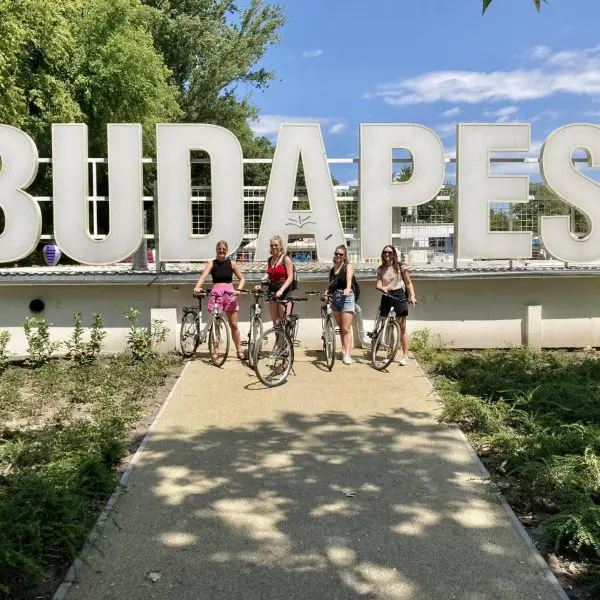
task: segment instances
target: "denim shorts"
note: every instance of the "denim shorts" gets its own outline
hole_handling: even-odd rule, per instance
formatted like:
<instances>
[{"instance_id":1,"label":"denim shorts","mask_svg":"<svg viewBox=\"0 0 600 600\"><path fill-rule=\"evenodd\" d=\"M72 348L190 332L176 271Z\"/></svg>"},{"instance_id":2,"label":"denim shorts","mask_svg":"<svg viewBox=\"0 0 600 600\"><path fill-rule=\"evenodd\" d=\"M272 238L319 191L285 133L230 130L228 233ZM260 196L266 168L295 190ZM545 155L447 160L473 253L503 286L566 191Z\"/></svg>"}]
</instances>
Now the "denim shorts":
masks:
<instances>
[{"instance_id":1,"label":"denim shorts","mask_svg":"<svg viewBox=\"0 0 600 600\"><path fill-rule=\"evenodd\" d=\"M340 312L355 313L355 297L353 291L348 295L344 295L341 290L336 290L333 295L333 301L332 308L333 312Z\"/></svg>"}]
</instances>

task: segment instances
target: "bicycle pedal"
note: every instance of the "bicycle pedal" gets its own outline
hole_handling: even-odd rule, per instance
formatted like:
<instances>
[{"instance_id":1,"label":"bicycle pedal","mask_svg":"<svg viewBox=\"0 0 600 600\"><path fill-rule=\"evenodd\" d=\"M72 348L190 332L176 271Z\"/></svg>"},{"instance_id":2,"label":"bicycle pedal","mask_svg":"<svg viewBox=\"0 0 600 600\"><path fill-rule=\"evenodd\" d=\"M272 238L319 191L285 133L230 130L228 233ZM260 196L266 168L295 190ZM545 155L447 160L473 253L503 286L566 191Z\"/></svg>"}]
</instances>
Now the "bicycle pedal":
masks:
<instances>
[{"instance_id":1,"label":"bicycle pedal","mask_svg":"<svg viewBox=\"0 0 600 600\"><path fill-rule=\"evenodd\" d=\"M241 342L241 346L248 346L248 341L246 340L242 340Z\"/></svg>"},{"instance_id":2,"label":"bicycle pedal","mask_svg":"<svg viewBox=\"0 0 600 600\"><path fill-rule=\"evenodd\" d=\"M366 334L369 338L373 339L374 335L376 335L372 332L367 332Z\"/></svg>"}]
</instances>

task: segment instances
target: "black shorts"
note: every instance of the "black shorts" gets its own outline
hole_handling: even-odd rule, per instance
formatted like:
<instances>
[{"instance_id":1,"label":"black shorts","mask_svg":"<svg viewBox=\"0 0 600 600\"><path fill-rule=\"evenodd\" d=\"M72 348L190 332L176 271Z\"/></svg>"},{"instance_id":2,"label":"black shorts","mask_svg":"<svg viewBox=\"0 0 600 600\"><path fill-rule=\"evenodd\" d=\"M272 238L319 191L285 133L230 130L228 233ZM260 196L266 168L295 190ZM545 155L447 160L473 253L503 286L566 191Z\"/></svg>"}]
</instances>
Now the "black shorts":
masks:
<instances>
[{"instance_id":1,"label":"black shorts","mask_svg":"<svg viewBox=\"0 0 600 600\"><path fill-rule=\"evenodd\" d=\"M269 282L268 288L268 292L274 294L278 291L280 290L284 283L285 282ZM289 287L282 293L281 298L283 299L287 297L290 291Z\"/></svg>"},{"instance_id":2,"label":"black shorts","mask_svg":"<svg viewBox=\"0 0 600 600\"><path fill-rule=\"evenodd\" d=\"M405 290L402 289L398 290L393 290L388 292L393 298L386 296L382 296L380 306L380 315L384 317L388 315L391 307L393 306L395 311L396 316L405 317L408 315L408 303Z\"/></svg>"}]
</instances>

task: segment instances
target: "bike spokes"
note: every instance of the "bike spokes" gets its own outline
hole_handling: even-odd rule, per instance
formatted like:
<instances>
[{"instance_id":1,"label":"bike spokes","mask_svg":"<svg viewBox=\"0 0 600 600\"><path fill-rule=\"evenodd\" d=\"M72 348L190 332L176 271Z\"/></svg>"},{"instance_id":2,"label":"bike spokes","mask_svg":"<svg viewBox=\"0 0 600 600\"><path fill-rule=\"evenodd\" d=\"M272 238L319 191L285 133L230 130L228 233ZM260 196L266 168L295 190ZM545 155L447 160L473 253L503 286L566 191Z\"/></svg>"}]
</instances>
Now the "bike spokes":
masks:
<instances>
[{"instance_id":1,"label":"bike spokes","mask_svg":"<svg viewBox=\"0 0 600 600\"><path fill-rule=\"evenodd\" d=\"M293 363L293 348L288 337L280 330L271 329L264 333L257 342L255 358L255 370L258 377L263 384L269 387L274 387L283 383L286 381Z\"/></svg>"}]
</instances>

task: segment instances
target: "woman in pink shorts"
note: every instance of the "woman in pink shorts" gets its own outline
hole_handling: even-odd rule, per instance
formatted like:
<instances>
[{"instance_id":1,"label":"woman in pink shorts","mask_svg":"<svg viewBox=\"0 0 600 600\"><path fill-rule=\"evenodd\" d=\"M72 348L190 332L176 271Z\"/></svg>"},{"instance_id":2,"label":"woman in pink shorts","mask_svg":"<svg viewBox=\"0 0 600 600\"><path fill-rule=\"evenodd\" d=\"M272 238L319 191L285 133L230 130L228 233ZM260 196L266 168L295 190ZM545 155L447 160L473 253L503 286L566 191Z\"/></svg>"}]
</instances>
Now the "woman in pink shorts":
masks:
<instances>
[{"instance_id":1,"label":"woman in pink shorts","mask_svg":"<svg viewBox=\"0 0 600 600\"><path fill-rule=\"evenodd\" d=\"M216 303L219 303L227 316L238 359L244 360L244 353L241 344L237 313L239 309L237 298L245 283L245 279L236 262L228 258L228 243L222 240L216 244L216 258L208 262L194 289L194 293L199 294L206 278L211 275L213 284L209 300L208 309L211 313ZM234 273L239 281L236 290L232 283Z\"/></svg>"}]
</instances>

